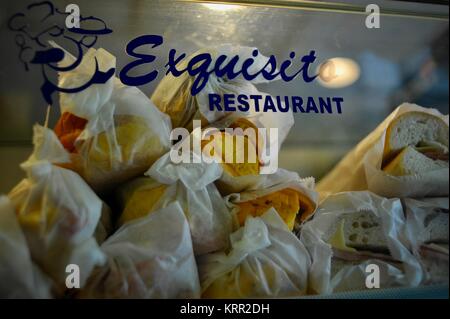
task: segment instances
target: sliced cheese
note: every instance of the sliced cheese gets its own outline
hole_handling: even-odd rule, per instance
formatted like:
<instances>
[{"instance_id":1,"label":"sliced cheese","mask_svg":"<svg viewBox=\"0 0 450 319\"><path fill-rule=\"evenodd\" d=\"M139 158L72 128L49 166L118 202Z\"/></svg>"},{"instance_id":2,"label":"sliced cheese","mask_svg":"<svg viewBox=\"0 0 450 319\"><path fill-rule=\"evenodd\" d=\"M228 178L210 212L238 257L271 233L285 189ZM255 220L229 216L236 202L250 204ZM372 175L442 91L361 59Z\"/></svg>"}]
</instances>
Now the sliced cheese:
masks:
<instances>
[{"instance_id":1,"label":"sliced cheese","mask_svg":"<svg viewBox=\"0 0 450 319\"><path fill-rule=\"evenodd\" d=\"M287 188L246 202L238 203L239 211L237 217L240 225L244 225L247 217L251 216L255 217L260 216L273 207L284 221L290 230L294 229L295 219L301 208L300 195L297 191Z\"/></svg>"},{"instance_id":2,"label":"sliced cheese","mask_svg":"<svg viewBox=\"0 0 450 319\"><path fill-rule=\"evenodd\" d=\"M343 218L339 223L337 228L335 232L330 238L328 242L332 247L340 250L352 252L356 252L356 249L350 247L346 245L344 229L345 221Z\"/></svg>"}]
</instances>

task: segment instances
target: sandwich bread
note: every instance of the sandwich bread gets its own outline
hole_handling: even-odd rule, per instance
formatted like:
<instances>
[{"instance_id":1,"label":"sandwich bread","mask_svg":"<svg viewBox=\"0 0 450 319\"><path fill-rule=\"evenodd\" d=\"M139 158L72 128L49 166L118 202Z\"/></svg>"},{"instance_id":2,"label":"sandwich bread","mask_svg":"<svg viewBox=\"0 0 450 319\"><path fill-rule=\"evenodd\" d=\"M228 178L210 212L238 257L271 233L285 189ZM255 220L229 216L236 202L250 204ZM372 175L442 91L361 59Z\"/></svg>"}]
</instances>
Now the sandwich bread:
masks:
<instances>
[{"instance_id":1,"label":"sandwich bread","mask_svg":"<svg viewBox=\"0 0 450 319\"><path fill-rule=\"evenodd\" d=\"M441 119L435 116L429 114L417 112L407 112L395 119L387 128L385 144L383 155L383 170L389 174L395 176L415 175L435 170L443 169L449 167L448 161L449 133L448 125Z\"/></svg>"}]
</instances>

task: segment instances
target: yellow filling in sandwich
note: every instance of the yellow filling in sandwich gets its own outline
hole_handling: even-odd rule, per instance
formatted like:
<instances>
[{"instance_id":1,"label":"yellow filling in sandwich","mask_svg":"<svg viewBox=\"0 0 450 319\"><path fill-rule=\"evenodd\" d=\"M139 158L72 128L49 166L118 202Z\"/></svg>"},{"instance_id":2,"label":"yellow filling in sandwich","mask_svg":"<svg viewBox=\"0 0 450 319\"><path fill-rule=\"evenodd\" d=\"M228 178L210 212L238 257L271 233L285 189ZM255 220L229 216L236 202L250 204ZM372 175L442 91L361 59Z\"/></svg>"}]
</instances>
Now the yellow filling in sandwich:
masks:
<instances>
[{"instance_id":1,"label":"yellow filling in sandwich","mask_svg":"<svg viewBox=\"0 0 450 319\"><path fill-rule=\"evenodd\" d=\"M70 153L76 152L75 145L76 140L84 129L87 123L87 120L76 116L68 112L64 112L58 121L54 129L55 133L67 151L72 152Z\"/></svg>"},{"instance_id":2,"label":"yellow filling in sandwich","mask_svg":"<svg viewBox=\"0 0 450 319\"><path fill-rule=\"evenodd\" d=\"M315 211L315 204L306 196L295 190L287 188L255 199L237 204L239 208L239 212L236 214L240 225L244 225L247 217L251 216L255 217L263 215L269 208L274 208L285 222L291 231L294 227L296 218L299 214L300 221L304 221Z\"/></svg>"},{"instance_id":3,"label":"yellow filling in sandwich","mask_svg":"<svg viewBox=\"0 0 450 319\"><path fill-rule=\"evenodd\" d=\"M164 194L167 188L167 185L155 185L155 187L149 188L150 187L145 187L141 189L137 189L129 195L124 200L124 208L122 213L117 224L122 225L128 222L145 216L149 214L153 211L155 206L159 201Z\"/></svg>"},{"instance_id":4,"label":"yellow filling in sandwich","mask_svg":"<svg viewBox=\"0 0 450 319\"><path fill-rule=\"evenodd\" d=\"M218 156L221 160L221 164L224 170L233 177L253 175L259 175L260 170L260 166L258 146L258 130L252 123L245 119L241 118L234 121L229 127L233 129L241 128L244 133L241 135L233 134L223 131L220 132L211 136L209 141L205 140L202 141L202 148L205 153L211 157ZM255 135L244 135L247 128Z\"/></svg>"}]
</instances>

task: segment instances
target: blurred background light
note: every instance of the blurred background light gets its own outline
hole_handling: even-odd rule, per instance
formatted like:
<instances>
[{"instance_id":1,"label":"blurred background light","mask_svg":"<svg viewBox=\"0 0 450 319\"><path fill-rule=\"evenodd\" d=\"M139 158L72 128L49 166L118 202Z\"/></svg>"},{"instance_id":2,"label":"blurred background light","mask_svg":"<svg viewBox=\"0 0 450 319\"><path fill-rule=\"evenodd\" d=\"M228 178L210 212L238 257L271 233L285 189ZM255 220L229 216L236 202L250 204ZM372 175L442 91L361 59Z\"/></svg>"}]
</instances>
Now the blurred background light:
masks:
<instances>
[{"instance_id":1,"label":"blurred background light","mask_svg":"<svg viewBox=\"0 0 450 319\"><path fill-rule=\"evenodd\" d=\"M319 81L324 87L331 88L341 88L349 86L356 82L360 76L360 68L358 64L352 59L336 57L328 60L321 64L318 69L319 77Z\"/></svg>"}]
</instances>

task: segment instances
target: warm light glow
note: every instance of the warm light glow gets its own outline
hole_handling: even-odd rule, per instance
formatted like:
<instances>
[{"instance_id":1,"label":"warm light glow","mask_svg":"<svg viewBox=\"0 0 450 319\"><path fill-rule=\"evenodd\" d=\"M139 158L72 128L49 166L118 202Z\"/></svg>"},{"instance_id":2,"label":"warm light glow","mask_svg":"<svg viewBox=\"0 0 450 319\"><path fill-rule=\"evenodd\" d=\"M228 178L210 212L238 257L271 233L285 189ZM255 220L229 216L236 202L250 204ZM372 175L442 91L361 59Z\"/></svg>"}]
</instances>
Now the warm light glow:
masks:
<instances>
[{"instance_id":1,"label":"warm light glow","mask_svg":"<svg viewBox=\"0 0 450 319\"><path fill-rule=\"evenodd\" d=\"M360 67L354 60L346 58L333 58L326 61L320 65L318 70L319 74L318 78L320 83L324 86L330 88L340 88L350 86L358 80L360 76Z\"/></svg>"},{"instance_id":2,"label":"warm light glow","mask_svg":"<svg viewBox=\"0 0 450 319\"><path fill-rule=\"evenodd\" d=\"M242 7L238 5L222 4L215 4L209 3L207 4L202 4L206 7L207 7L212 10L221 11L225 11L236 10L241 8Z\"/></svg>"}]
</instances>

